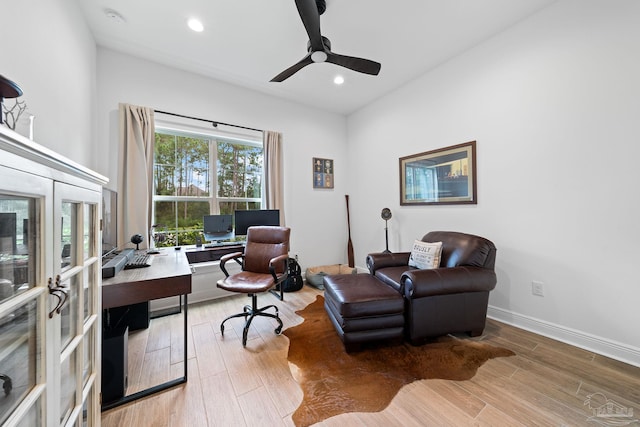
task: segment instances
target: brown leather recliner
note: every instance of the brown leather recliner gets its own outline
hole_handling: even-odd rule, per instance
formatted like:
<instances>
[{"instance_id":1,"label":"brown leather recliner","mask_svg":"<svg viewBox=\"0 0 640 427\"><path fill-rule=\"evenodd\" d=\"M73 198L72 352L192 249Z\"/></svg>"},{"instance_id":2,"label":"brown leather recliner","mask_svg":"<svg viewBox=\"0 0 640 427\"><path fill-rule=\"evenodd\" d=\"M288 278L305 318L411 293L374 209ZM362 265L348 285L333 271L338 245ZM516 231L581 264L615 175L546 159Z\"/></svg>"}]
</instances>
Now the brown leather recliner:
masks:
<instances>
[{"instance_id":1,"label":"brown leather recliner","mask_svg":"<svg viewBox=\"0 0 640 427\"><path fill-rule=\"evenodd\" d=\"M452 333L467 333L473 337L482 334L485 326L489 292L494 289L497 281L494 269L496 253L496 247L492 242L482 237L464 233L447 231L433 231L422 237L423 242L443 242L440 268L421 270L408 266L410 252L396 253L375 253L367 255L367 266L373 275L402 294L405 300L405 334L407 339L414 344L419 344L430 338Z\"/></svg>"}]
</instances>

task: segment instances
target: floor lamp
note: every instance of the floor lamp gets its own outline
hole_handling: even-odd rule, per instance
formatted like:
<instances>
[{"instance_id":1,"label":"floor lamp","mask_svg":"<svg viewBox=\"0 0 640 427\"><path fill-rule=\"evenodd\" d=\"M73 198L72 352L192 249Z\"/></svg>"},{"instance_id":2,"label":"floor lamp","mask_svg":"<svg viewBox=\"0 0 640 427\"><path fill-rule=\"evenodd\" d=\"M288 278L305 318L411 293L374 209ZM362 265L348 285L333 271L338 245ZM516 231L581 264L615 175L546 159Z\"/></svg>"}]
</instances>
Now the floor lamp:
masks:
<instances>
[{"instance_id":1,"label":"floor lamp","mask_svg":"<svg viewBox=\"0 0 640 427\"><path fill-rule=\"evenodd\" d=\"M389 208L384 208L381 213L381 217L385 220L385 249L382 253L390 253L390 252L388 248L388 227L387 223L390 218L391 220L392 214Z\"/></svg>"}]
</instances>

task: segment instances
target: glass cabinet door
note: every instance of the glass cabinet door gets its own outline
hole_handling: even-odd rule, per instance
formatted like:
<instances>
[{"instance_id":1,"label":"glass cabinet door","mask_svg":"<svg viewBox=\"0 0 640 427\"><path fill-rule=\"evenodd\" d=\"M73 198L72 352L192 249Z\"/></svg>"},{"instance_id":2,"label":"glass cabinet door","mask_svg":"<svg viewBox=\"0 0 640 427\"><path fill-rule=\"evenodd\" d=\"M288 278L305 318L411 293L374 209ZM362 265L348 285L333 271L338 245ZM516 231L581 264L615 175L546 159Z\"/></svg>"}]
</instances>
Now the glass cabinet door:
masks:
<instances>
[{"instance_id":1,"label":"glass cabinet door","mask_svg":"<svg viewBox=\"0 0 640 427\"><path fill-rule=\"evenodd\" d=\"M100 366L96 359L101 340L101 318L98 314L101 294L100 220L102 187L108 179L61 156L0 126L0 427L75 427L100 425L99 374Z\"/></svg>"},{"instance_id":2,"label":"glass cabinet door","mask_svg":"<svg viewBox=\"0 0 640 427\"><path fill-rule=\"evenodd\" d=\"M60 301L51 300L58 306L49 308L53 314L53 324L54 348L60 349L57 358L56 375L53 380L59 392L50 402L47 413L51 425L94 425L94 420L99 419L99 414L83 414L83 408L99 408L96 387L96 331L99 326L98 317L98 305L96 287L100 280L99 213L101 193L56 182L54 189L54 240L53 253L57 255L54 289L59 290Z\"/></svg>"},{"instance_id":3,"label":"glass cabinet door","mask_svg":"<svg viewBox=\"0 0 640 427\"><path fill-rule=\"evenodd\" d=\"M52 203L52 184L50 180L19 172L0 166L0 386L0 425L37 426L44 422L44 399L46 375L46 366L44 356L47 295L47 274L52 272L51 265L47 265L44 248L51 244L50 236L43 232L48 203Z\"/></svg>"}]
</instances>

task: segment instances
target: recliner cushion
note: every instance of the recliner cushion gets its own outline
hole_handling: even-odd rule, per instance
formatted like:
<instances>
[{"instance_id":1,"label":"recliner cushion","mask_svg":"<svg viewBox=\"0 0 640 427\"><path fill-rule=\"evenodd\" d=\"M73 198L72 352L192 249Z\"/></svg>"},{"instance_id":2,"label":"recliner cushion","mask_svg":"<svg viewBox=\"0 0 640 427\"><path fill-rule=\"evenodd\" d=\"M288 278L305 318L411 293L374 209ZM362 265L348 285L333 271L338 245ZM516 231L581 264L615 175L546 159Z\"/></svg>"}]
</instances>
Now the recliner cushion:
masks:
<instances>
[{"instance_id":1,"label":"recliner cushion","mask_svg":"<svg viewBox=\"0 0 640 427\"><path fill-rule=\"evenodd\" d=\"M358 274L354 275L342 275L324 276L325 298L333 302L342 318L352 318L402 313L404 309L404 300L400 293L381 282L375 277L368 274Z\"/></svg>"},{"instance_id":2,"label":"recliner cushion","mask_svg":"<svg viewBox=\"0 0 640 427\"><path fill-rule=\"evenodd\" d=\"M403 294L401 278L403 273L416 269L414 267L410 267L406 265L401 266L387 267L379 269L375 271L375 277L384 283L392 288L397 292Z\"/></svg>"}]
</instances>

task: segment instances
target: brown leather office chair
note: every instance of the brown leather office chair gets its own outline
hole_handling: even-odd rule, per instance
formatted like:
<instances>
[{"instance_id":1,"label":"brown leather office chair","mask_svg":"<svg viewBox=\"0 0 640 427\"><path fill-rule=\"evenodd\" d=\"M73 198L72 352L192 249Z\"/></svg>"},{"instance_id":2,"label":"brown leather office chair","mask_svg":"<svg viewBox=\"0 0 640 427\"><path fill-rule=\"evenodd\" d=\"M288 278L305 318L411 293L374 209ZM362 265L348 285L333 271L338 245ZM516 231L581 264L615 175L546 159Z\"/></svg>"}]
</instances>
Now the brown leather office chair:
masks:
<instances>
[{"instance_id":1,"label":"brown leather office chair","mask_svg":"<svg viewBox=\"0 0 640 427\"><path fill-rule=\"evenodd\" d=\"M279 325L275 330L275 334L280 334L283 327L277 306L269 305L261 308L257 307L257 294L268 291L276 286L282 287L283 282L287 278L290 229L285 227L265 226L255 226L248 229L246 245L244 253L238 252L223 256L220 260L220 266L226 278L218 281L217 286L222 289L233 292L245 293L252 298L251 306L245 305L243 312L227 317L221 324L221 332L224 336L224 323L231 318L242 317L246 318L243 333L242 346L246 346L247 336L249 327L255 316L264 316L276 319ZM226 261L234 260L242 266L242 272L230 275L225 268ZM275 308L275 315L265 311L271 308Z\"/></svg>"}]
</instances>

